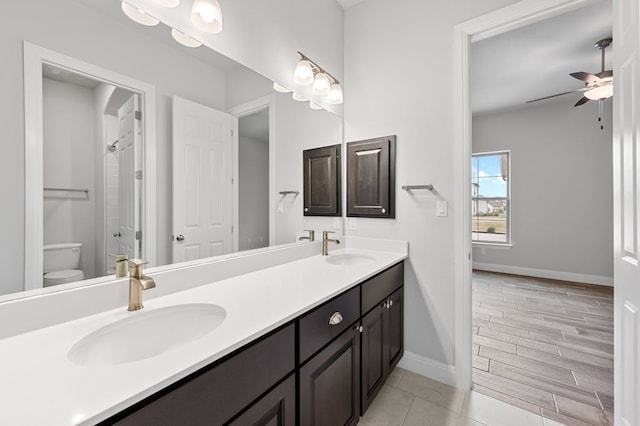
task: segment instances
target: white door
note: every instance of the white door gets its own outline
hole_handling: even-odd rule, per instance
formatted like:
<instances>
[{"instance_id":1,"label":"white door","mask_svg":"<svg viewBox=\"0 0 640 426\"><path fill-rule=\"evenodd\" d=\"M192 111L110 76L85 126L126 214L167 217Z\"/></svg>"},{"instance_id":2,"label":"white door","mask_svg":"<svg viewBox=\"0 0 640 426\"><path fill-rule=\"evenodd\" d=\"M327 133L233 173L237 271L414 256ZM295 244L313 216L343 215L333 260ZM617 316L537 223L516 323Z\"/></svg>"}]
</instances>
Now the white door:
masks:
<instances>
[{"instance_id":1,"label":"white door","mask_svg":"<svg viewBox=\"0 0 640 426\"><path fill-rule=\"evenodd\" d=\"M135 116L138 109L138 100L137 95L132 95L118 111L119 129L118 145L119 149L119 178L120 238L120 254L125 254L131 259L140 257L140 234L136 235L136 232L141 230L140 221L139 199L140 195L141 179L137 179L136 173L140 172L137 176L141 178L141 157L137 151L141 149L141 126Z\"/></svg>"},{"instance_id":2,"label":"white door","mask_svg":"<svg viewBox=\"0 0 640 426\"><path fill-rule=\"evenodd\" d=\"M237 119L229 114L174 96L173 104L173 262L192 260L232 252L232 145L237 137L231 134Z\"/></svg>"},{"instance_id":3,"label":"white door","mask_svg":"<svg viewBox=\"0 0 640 426\"><path fill-rule=\"evenodd\" d=\"M614 137L613 148L614 168L614 320L615 400L615 425L640 425L640 313L640 248L640 147L638 139L640 132L640 13L638 0L614 0L614 20L613 31L614 59Z\"/></svg>"}]
</instances>

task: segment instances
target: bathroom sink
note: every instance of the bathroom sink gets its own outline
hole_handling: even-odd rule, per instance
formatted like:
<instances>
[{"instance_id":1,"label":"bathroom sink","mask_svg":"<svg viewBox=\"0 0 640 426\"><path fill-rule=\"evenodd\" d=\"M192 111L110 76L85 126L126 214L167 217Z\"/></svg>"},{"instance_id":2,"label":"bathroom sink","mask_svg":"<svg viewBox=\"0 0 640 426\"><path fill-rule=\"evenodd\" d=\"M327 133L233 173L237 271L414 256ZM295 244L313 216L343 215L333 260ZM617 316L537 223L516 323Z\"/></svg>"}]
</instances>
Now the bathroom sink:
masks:
<instances>
[{"instance_id":1,"label":"bathroom sink","mask_svg":"<svg viewBox=\"0 0 640 426\"><path fill-rule=\"evenodd\" d=\"M178 347L184 344L201 338L214 330L224 322L226 315L225 309L215 304L193 303L133 312L128 317L105 326L89 334L77 342L68 353L69 361L79 365L114 365L136 361L153 357Z\"/></svg>"},{"instance_id":2,"label":"bathroom sink","mask_svg":"<svg viewBox=\"0 0 640 426\"><path fill-rule=\"evenodd\" d=\"M372 263L376 260L373 257L359 254L346 254L329 255L325 260L329 263L334 265L345 266L356 266L368 264Z\"/></svg>"}]
</instances>

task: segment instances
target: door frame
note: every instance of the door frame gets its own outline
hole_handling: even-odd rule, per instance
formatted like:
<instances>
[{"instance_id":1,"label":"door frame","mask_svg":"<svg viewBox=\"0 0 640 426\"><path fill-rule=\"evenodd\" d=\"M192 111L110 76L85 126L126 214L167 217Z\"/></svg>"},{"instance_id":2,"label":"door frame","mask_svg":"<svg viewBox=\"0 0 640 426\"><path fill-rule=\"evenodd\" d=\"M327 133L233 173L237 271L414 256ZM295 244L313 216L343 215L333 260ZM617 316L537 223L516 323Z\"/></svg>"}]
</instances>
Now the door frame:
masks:
<instances>
[{"instance_id":1,"label":"door frame","mask_svg":"<svg viewBox=\"0 0 640 426\"><path fill-rule=\"evenodd\" d=\"M454 197L456 208L454 214L454 265L455 317L455 355L456 387L470 390L472 381L472 271L471 252L472 248L471 235L471 178L470 174L472 118L470 104L470 86L469 75L471 43L482 40L592 4L602 0L524 0L498 10L469 20L454 27L453 66L454 109L453 114L454 154Z\"/></svg>"},{"instance_id":2,"label":"door frame","mask_svg":"<svg viewBox=\"0 0 640 426\"><path fill-rule=\"evenodd\" d=\"M50 64L110 84L124 88L140 95L140 106L143 116L142 124L143 128L143 169L144 173L141 215L144 219L143 228L143 245L142 256L154 267L156 263L156 99L155 87L152 85L25 41L23 45L24 59L24 114L25 136L25 233L24 262L24 290L29 290L42 288L43 254L43 100L42 64ZM104 281L114 279L110 276L104 277Z\"/></svg>"},{"instance_id":3,"label":"door frame","mask_svg":"<svg viewBox=\"0 0 640 426\"><path fill-rule=\"evenodd\" d=\"M269 165L269 246L273 246L275 241L275 210L276 204L275 175L276 169L275 146L275 100L274 93L239 105L229 109L227 112L239 119L248 116L265 109L269 109L269 145L268 149ZM234 183L232 196L233 198L233 251L237 253L239 246L239 187L238 183L239 175L239 158L238 143L234 143L232 150L233 178ZM240 140L236 136L235 141ZM233 130L237 133L237 128Z\"/></svg>"}]
</instances>

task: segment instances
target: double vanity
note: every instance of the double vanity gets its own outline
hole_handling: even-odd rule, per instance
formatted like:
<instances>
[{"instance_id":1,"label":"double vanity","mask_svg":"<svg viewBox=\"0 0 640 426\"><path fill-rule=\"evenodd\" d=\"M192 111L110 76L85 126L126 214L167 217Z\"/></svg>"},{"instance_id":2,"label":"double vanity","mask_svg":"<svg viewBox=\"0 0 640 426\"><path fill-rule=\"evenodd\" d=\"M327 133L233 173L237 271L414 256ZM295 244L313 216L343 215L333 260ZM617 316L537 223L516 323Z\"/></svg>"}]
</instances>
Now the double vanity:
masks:
<instances>
[{"instance_id":1,"label":"double vanity","mask_svg":"<svg viewBox=\"0 0 640 426\"><path fill-rule=\"evenodd\" d=\"M135 312L127 311L125 298L119 308L100 312L0 340L3 362L0 379L3 408L0 412L0 424L181 424L270 424L356 424L403 354L403 261L407 256L407 242L346 237L342 249L332 250L328 256L321 256L321 243L296 244L271 252L243 254L211 263L197 263L164 274L148 271L158 287L144 292L145 308ZM215 269L228 271L224 275L207 279L207 273ZM197 276L198 285L180 284L180 280L191 280ZM111 284L122 287L123 280Z\"/></svg>"}]
</instances>

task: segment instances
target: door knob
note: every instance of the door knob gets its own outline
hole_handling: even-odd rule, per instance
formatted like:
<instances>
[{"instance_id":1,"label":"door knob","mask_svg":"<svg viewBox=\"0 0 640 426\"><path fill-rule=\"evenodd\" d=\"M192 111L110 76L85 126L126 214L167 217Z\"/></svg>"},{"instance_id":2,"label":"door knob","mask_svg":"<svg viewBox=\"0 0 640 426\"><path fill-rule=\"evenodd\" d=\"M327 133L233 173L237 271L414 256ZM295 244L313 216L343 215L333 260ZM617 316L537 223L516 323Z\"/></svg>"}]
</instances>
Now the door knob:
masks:
<instances>
[{"instance_id":1,"label":"door knob","mask_svg":"<svg viewBox=\"0 0 640 426\"><path fill-rule=\"evenodd\" d=\"M185 239L184 235L180 234L176 237L176 240L179 242L183 242Z\"/></svg>"}]
</instances>

